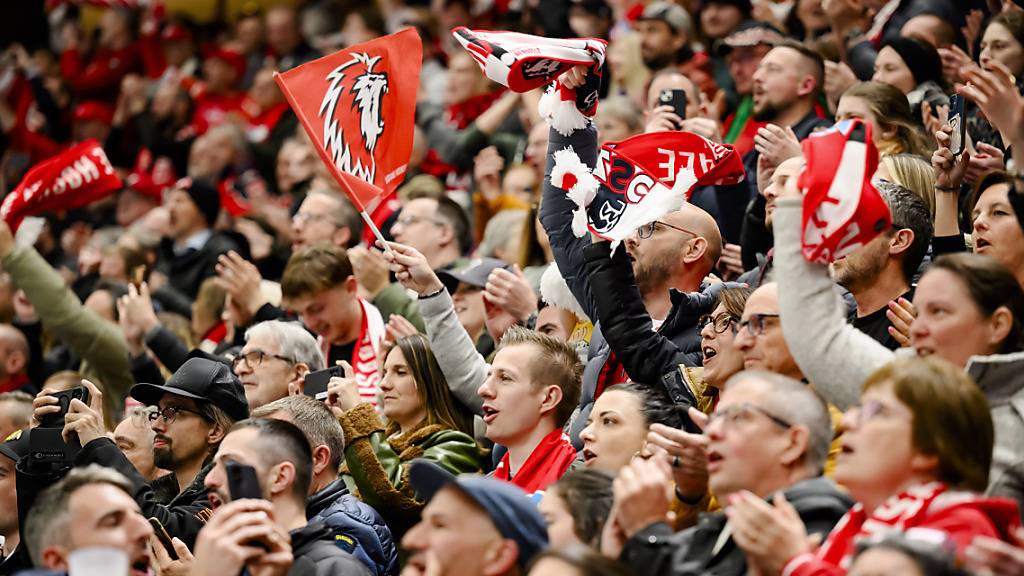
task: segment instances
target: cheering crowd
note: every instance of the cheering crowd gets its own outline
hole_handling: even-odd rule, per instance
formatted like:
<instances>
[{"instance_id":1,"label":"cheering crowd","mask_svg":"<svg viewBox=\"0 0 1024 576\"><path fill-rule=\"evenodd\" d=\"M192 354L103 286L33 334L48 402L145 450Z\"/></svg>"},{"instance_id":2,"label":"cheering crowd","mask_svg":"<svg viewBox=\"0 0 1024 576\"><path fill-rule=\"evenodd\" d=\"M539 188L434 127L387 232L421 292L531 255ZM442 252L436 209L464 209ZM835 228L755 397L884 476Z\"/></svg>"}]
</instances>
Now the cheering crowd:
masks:
<instances>
[{"instance_id":1,"label":"cheering crowd","mask_svg":"<svg viewBox=\"0 0 1024 576\"><path fill-rule=\"evenodd\" d=\"M1024 149L1024 5L1008 0L352 0L257 1L198 20L157 0L18 0L0 11L0 414L0 575L266 576L717 575L1024 575L1024 169L1014 152Z\"/></svg>"}]
</instances>

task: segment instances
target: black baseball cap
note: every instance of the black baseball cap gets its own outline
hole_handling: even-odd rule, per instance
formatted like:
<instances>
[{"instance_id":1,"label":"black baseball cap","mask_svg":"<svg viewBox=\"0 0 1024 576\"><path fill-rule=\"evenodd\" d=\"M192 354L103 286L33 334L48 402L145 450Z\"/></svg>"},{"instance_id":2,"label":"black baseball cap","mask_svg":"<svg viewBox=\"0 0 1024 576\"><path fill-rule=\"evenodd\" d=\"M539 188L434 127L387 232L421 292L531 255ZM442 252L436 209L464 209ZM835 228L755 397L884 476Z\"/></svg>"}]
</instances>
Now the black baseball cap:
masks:
<instances>
[{"instance_id":1,"label":"black baseball cap","mask_svg":"<svg viewBox=\"0 0 1024 576\"><path fill-rule=\"evenodd\" d=\"M29 436L29 430L17 430L0 443L0 454L16 462L22 457L28 455L30 451Z\"/></svg>"},{"instance_id":2,"label":"black baseball cap","mask_svg":"<svg viewBox=\"0 0 1024 576\"><path fill-rule=\"evenodd\" d=\"M439 271L437 274L443 285L448 289L449 293L454 294L460 283L462 283L479 288L484 288L491 272L497 268L508 269L508 264L501 260L493 258L481 258L472 260L465 266L457 271Z\"/></svg>"},{"instance_id":3,"label":"black baseball cap","mask_svg":"<svg viewBox=\"0 0 1024 576\"><path fill-rule=\"evenodd\" d=\"M242 384L226 364L206 358L191 357L163 385L144 383L137 384L130 389L130 396L146 405L156 405L165 394L169 394L211 403L221 409L236 421L248 418L249 408Z\"/></svg>"},{"instance_id":4,"label":"black baseball cap","mask_svg":"<svg viewBox=\"0 0 1024 576\"><path fill-rule=\"evenodd\" d=\"M429 501L444 487L453 486L478 504L490 518L496 528L503 537L516 542L519 554L517 560L519 566L525 568L534 556L548 546L546 525L533 499L524 491L511 483L471 474L456 476L431 461L416 458L412 463L410 470L410 482L420 500Z\"/></svg>"}]
</instances>

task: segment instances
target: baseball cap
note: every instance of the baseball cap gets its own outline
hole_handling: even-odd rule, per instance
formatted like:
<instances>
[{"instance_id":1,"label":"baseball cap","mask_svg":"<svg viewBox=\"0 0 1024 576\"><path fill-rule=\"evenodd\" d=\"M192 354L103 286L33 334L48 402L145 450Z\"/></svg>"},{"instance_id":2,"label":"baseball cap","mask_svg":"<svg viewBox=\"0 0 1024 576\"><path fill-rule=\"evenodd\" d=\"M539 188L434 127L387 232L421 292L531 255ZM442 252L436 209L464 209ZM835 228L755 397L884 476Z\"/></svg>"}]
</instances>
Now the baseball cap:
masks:
<instances>
[{"instance_id":1,"label":"baseball cap","mask_svg":"<svg viewBox=\"0 0 1024 576\"><path fill-rule=\"evenodd\" d=\"M784 41L786 37L777 28L765 22L748 20L739 25L735 30L719 42L717 46L718 55L724 55L739 47L751 47L763 44L773 46Z\"/></svg>"},{"instance_id":2,"label":"baseball cap","mask_svg":"<svg viewBox=\"0 0 1024 576\"><path fill-rule=\"evenodd\" d=\"M248 418L249 408L241 383L226 364L206 358L191 357L163 385L144 383L137 384L130 389L130 396L147 405L156 405L165 394L169 394L211 403L221 409L236 421Z\"/></svg>"},{"instance_id":3,"label":"baseball cap","mask_svg":"<svg viewBox=\"0 0 1024 576\"><path fill-rule=\"evenodd\" d=\"M179 23L171 23L161 31L160 38L162 42L168 42L180 40L190 40L192 35L188 28Z\"/></svg>"},{"instance_id":4,"label":"baseball cap","mask_svg":"<svg viewBox=\"0 0 1024 576\"><path fill-rule=\"evenodd\" d=\"M207 50L205 54L206 58L214 58L222 60L234 69L236 73L236 82L240 81L245 74L247 65L244 55L234 49L217 46L213 46Z\"/></svg>"},{"instance_id":5,"label":"baseball cap","mask_svg":"<svg viewBox=\"0 0 1024 576\"><path fill-rule=\"evenodd\" d=\"M660 0L649 4L643 11L636 21L651 20L658 20L666 23L676 33L686 33L688 36L692 36L692 21L688 12L681 6L672 2Z\"/></svg>"},{"instance_id":6,"label":"baseball cap","mask_svg":"<svg viewBox=\"0 0 1024 576\"><path fill-rule=\"evenodd\" d=\"M422 459L417 459L412 462L410 470L410 482L420 500L429 501L444 487L453 486L478 504L490 518L495 527L504 538L515 541L519 551L517 563L524 568L535 555L548 546L546 526L533 500L520 488L510 483L472 474L454 475L435 463Z\"/></svg>"},{"instance_id":7,"label":"baseball cap","mask_svg":"<svg viewBox=\"0 0 1024 576\"><path fill-rule=\"evenodd\" d=\"M29 435L29 431L25 430L17 430L9 436L0 445L0 454L16 462L22 457L28 455L30 451Z\"/></svg>"},{"instance_id":8,"label":"baseball cap","mask_svg":"<svg viewBox=\"0 0 1024 576\"><path fill-rule=\"evenodd\" d=\"M457 271L440 271L436 274L447 289L453 295L461 282L478 288L484 288L491 272L497 268L508 269L508 264L501 260L493 258L481 258L472 260L464 267Z\"/></svg>"}]
</instances>

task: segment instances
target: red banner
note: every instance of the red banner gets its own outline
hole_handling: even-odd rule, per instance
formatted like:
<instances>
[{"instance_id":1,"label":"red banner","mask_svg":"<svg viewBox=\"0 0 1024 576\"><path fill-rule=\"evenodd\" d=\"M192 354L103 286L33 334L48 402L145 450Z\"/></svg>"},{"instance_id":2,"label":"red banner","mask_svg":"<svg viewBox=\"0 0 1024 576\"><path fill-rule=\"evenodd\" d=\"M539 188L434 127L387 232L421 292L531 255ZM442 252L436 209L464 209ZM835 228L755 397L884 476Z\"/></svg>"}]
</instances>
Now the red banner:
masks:
<instances>
[{"instance_id":1,"label":"red banner","mask_svg":"<svg viewBox=\"0 0 1024 576\"><path fill-rule=\"evenodd\" d=\"M38 164L29 171L16 188L5 197L0 208L0 215L15 232L25 217L36 215L47 211L75 209L100 199L122 186L121 180L109 162L101 145L94 138L81 143L46 161Z\"/></svg>"},{"instance_id":2,"label":"red banner","mask_svg":"<svg viewBox=\"0 0 1024 576\"><path fill-rule=\"evenodd\" d=\"M353 46L275 76L276 81L310 137L322 159L359 209L372 211L377 200L392 193L404 178L412 147L416 104L422 56L422 44L417 32L410 28L394 34Z\"/></svg>"}]
</instances>

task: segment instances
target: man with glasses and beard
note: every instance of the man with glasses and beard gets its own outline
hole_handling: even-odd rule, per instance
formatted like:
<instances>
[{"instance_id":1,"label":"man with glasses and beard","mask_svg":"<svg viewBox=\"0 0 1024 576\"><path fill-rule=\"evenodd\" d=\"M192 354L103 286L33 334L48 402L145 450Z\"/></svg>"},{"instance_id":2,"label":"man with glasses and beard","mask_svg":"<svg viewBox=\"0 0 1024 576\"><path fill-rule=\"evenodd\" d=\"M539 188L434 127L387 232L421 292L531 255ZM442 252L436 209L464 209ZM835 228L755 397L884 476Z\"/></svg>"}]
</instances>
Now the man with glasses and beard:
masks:
<instances>
[{"instance_id":1,"label":"man with glasses and beard","mask_svg":"<svg viewBox=\"0 0 1024 576\"><path fill-rule=\"evenodd\" d=\"M95 385L83 380L92 397L88 406L76 399L70 404L63 433L66 438L76 433L83 448L75 461L75 467L96 464L118 470L130 480L134 496L145 517L157 517L172 537L177 537L191 547L210 513L207 491L203 483L219 444L234 423L248 417L249 409L241 383L225 364L194 356L184 363L164 385L137 384L130 391L131 396L146 405L157 407L149 416L154 435L153 457L154 465L171 472L154 483L173 483L176 487L158 486L160 493L174 494L169 501L159 502L155 490L107 435L103 425L102 394ZM39 418L58 409L55 397L54 402L40 404L34 417Z\"/></svg>"}]
</instances>

